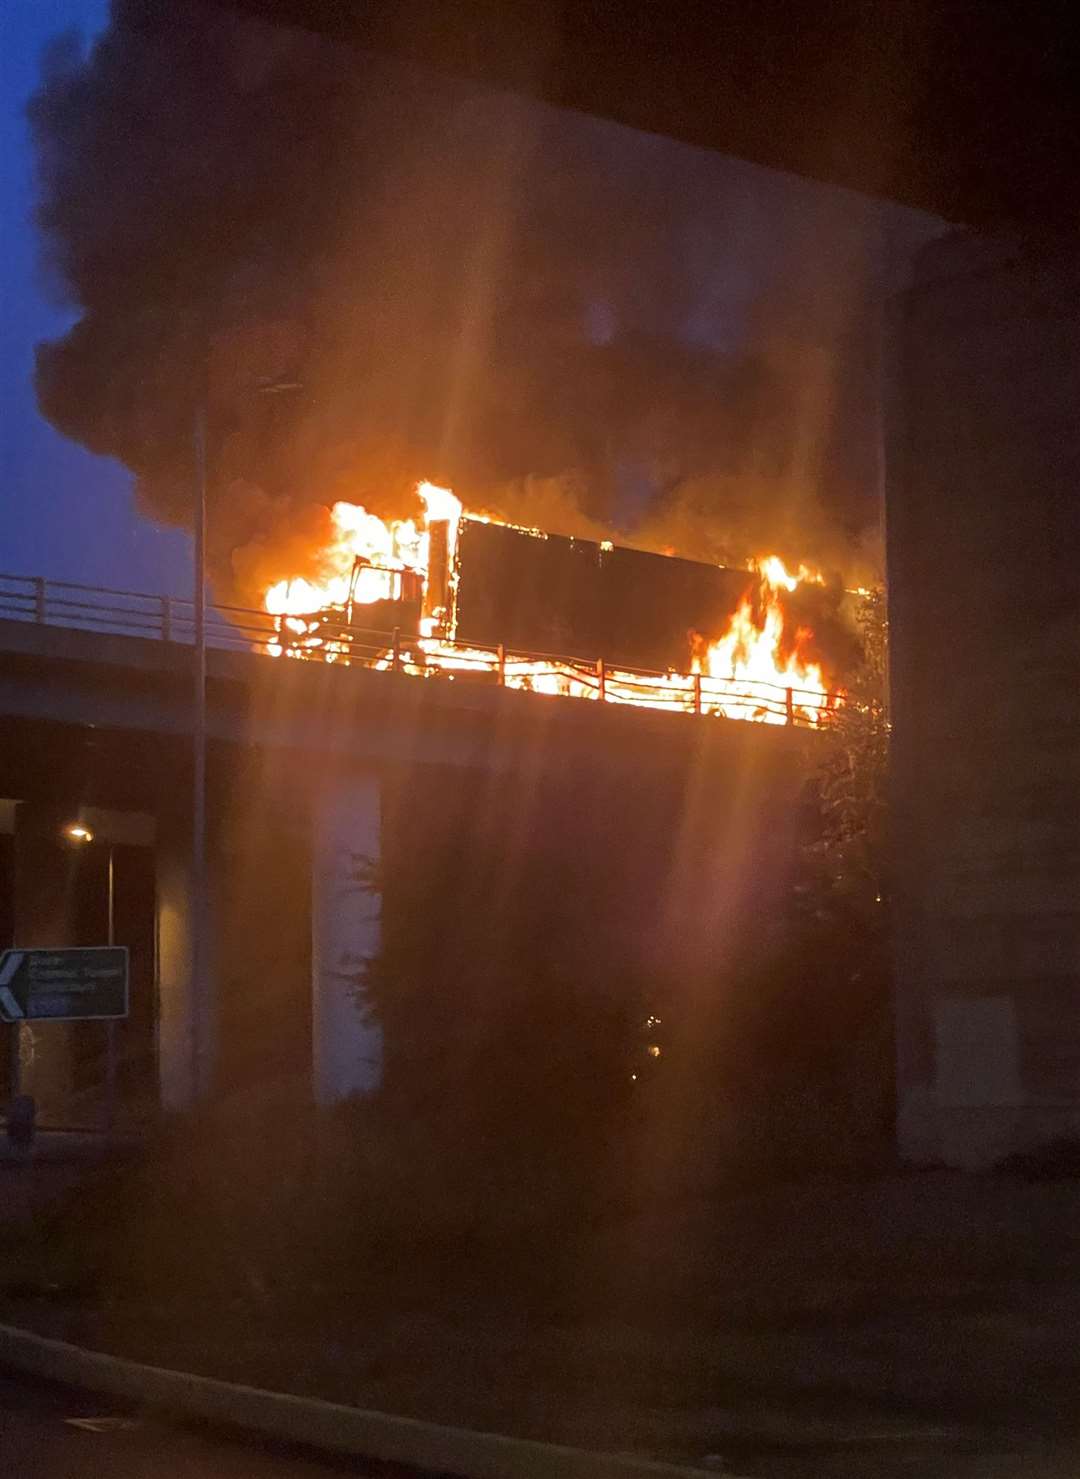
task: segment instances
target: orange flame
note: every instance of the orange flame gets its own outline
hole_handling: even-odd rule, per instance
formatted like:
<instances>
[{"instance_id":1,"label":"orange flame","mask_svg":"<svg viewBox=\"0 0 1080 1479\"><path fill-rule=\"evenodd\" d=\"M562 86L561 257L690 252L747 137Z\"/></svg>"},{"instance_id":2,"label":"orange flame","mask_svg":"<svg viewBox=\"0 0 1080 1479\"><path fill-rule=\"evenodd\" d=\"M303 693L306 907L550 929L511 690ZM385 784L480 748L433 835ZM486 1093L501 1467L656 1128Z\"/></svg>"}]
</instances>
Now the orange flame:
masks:
<instances>
[{"instance_id":1,"label":"orange flame","mask_svg":"<svg viewBox=\"0 0 1080 1479\"><path fill-rule=\"evenodd\" d=\"M321 573L319 579L282 579L268 589L263 600L267 611L274 616L305 616L330 607L345 608L349 603L364 604L401 598L400 574L409 570L426 577L429 553L429 534L411 519L385 522L360 506L341 501L334 504L330 514L335 537L320 554ZM445 519L450 525L450 553L452 558L462 506L451 491L426 482L419 484L417 491L425 507L426 524Z\"/></svg>"},{"instance_id":2,"label":"orange flame","mask_svg":"<svg viewBox=\"0 0 1080 1479\"><path fill-rule=\"evenodd\" d=\"M803 582L824 583L821 575L802 564L793 575L777 556L753 561L760 585L742 599L725 632L694 657L691 673L645 673L561 659L535 659L518 654L464 646L454 641L453 609L446 618L422 617L419 635L405 637L399 652L378 654L372 665L384 671L392 666L419 675L497 674L502 686L535 692L784 724L796 719L817 726L839 699L828 690L820 664L805 655L813 633L800 627L788 638L781 596ZM265 609L277 619L278 640L267 645L269 653L349 663L351 647L348 635L323 634L324 618L336 612L352 623L352 606L401 598L404 572L412 572L427 589L431 525L445 521L451 585L456 581L455 556L461 517L469 517L452 491L424 482L416 489L424 507L423 528L410 519L387 523L357 505L341 502L332 507L333 540L319 555L320 577L279 580L265 592ZM476 515L481 521L502 522L487 515ZM540 529L524 531L546 539Z\"/></svg>"},{"instance_id":3,"label":"orange flame","mask_svg":"<svg viewBox=\"0 0 1080 1479\"><path fill-rule=\"evenodd\" d=\"M777 590L782 587L792 592L802 583L825 585L825 580L822 574L801 562L795 575L789 572L783 560L779 556L769 555L749 562L748 568L759 574L761 578Z\"/></svg>"},{"instance_id":4,"label":"orange flame","mask_svg":"<svg viewBox=\"0 0 1080 1479\"><path fill-rule=\"evenodd\" d=\"M747 704L753 709L757 685L775 685L787 691L789 712L779 713L772 704L762 706L750 715L763 722L786 723L791 716L817 725L832 703L821 665L805 655L814 633L807 627L797 627L785 655L786 618L779 591L793 592L801 582L824 583L822 577L801 564L798 573L792 576L778 556L770 556L756 563L760 584L758 592L744 595L724 635L709 645L702 665L710 680L719 680L725 685L716 707L718 712L730 713L733 701L738 701L742 717L747 717ZM708 692L713 696L713 683L708 683Z\"/></svg>"}]
</instances>

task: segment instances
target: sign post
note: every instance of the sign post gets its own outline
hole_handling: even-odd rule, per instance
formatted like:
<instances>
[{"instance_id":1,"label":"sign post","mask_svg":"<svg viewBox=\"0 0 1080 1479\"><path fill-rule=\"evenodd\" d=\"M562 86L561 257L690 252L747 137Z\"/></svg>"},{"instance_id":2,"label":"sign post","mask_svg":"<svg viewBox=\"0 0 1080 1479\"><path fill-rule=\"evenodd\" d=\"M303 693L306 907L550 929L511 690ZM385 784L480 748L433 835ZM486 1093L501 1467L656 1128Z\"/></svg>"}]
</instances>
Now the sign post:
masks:
<instances>
[{"instance_id":1,"label":"sign post","mask_svg":"<svg viewBox=\"0 0 1080 1479\"><path fill-rule=\"evenodd\" d=\"M113 1023L128 1016L128 948L111 945L102 947L8 950L0 954L0 1020L13 1025L11 1055L11 1105L8 1118L8 1135L13 1144L31 1145L34 1128L34 1101L21 1093L21 1044L23 1023L31 1021L70 1021L101 1020L108 1023L108 1117L111 1130L115 1089L115 1048Z\"/></svg>"}]
</instances>

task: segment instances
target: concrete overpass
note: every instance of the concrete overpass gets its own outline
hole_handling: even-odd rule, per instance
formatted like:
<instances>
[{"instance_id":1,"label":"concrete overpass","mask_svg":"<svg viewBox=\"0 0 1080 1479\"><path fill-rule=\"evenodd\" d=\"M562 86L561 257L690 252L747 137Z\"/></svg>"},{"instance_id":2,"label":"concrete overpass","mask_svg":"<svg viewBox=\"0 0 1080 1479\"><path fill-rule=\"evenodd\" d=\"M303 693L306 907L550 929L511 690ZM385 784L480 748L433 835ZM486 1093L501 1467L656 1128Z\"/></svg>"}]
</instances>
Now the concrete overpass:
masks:
<instances>
[{"instance_id":1,"label":"concrete overpass","mask_svg":"<svg viewBox=\"0 0 1080 1479\"><path fill-rule=\"evenodd\" d=\"M978 1165L1059 1134L1080 1135L1080 870L1075 821L1080 814L1080 582L1080 522L1076 515L1080 370L1076 165L1080 147L1080 85L1070 6L1055 0L1025 6L813 4L701 5L688 0L545 6L428 0L343 6L332 0L231 0L231 6L770 166L914 205L998 236L961 238L927 250L914 287L895 308L889 352L890 408L886 473L893 671L900 1148L911 1159Z\"/></svg>"},{"instance_id":2,"label":"concrete overpass","mask_svg":"<svg viewBox=\"0 0 1080 1479\"><path fill-rule=\"evenodd\" d=\"M789 4L721 7L648 0L544 7L487 0L342 3L338 0L231 0L232 8L324 33L782 169L904 201L955 221L1013 233L999 242L961 241L931 253L894 321L887 476L897 797L898 1006L902 1150L909 1156L977 1164L1056 1133L1080 1132L1080 863L1068 827L1080 800L1076 652L1080 647L1075 500L1080 333L1077 286L1075 165L1080 141L1080 96L1068 5L944 6L928 0L895 6ZM1033 695L1025 676L1040 669L1049 675Z\"/></svg>"},{"instance_id":3,"label":"concrete overpass","mask_svg":"<svg viewBox=\"0 0 1080 1479\"><path fill-rule=\"evenodd\" d=\"M796 174L903 202L955 222L984 227L1023 223L1068 227L1076 221L1075 170L1080 94L1069 6L1060 0L1038 0L1022 6L954 5L935 0L908 0L885 7L856 3L701 4L699 0L595 0L537 5L516 0L267 0L218 0L218 4L430 66Z\"/></svg>"},{"instance_id":4,"label":"concrete overpass","mask_svg":"<svg viewBox=\"0 0 1080 1479\"><path fill-rule=\"evenodd\" d=\"M472 682L276 658L251 650L237 612L214 628L223 644L208 651L209 835L214 991L200 998L193 979L191 925L191 613L151 598L43 587L19 619L0 620L0 797L6 797L10 933L18 945L103 943L103 910L87 923L89 853L118 847L132 898L130 927L143 942L133 1027L157 1087L142 1082L141 1109L186 1110L207 1093L232 1092L274 1074L324 1104L377 1087L383 1059L382 1027L358 1009L357 972L379 951L384 892L441 848L453 874L534 843L593 857L597 878L619 875L596 927L616 938L638 930L637 945L692 970L720 960L748 912L747 889L762 910L776 897L795 835L798 799L817 737L805 730L546 696ZM88 1025L37 1025L25 1081L54 1120L87 1120L79 1066ZM95 845L74 852L62 832L73 817L90 818ZM357 885L357 870L381 877L376 892Z\"/></svg>"}]
</instances>

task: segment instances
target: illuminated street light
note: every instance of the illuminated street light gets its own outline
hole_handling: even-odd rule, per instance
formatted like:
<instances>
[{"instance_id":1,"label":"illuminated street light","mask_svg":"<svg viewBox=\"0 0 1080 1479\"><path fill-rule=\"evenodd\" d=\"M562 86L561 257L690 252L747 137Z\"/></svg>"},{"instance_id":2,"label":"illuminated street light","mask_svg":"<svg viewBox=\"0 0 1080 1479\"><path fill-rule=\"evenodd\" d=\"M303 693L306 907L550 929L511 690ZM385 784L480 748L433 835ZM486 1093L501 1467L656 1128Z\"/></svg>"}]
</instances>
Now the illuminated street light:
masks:
<instances>
[{"instance_id":1,"label":"illuminated street light","mask_svg":"<svg viewBox=\"0 0 1080 1479\"><path fill-rule=\"evenodd\" d=\"M94 835L92 830L79 822L73 822L66 825L63 829L62 835L69 841L79 844L85 844L93 841Z\"/></svg>"}]
</instances>

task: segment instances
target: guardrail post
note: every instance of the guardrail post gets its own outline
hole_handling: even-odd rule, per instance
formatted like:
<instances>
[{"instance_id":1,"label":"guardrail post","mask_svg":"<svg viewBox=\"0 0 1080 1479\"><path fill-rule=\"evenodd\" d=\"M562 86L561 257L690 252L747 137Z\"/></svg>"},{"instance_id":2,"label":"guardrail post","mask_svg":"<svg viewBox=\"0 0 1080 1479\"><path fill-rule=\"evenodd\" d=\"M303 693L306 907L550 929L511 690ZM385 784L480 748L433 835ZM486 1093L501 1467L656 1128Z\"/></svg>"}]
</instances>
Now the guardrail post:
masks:
<instances>
[{"instance_id":1,"label":"guardrail post","mask_svg":"<svg viewBox=\"0 0 1080 1479\"><path fill-rule=\"evenodd\" d=\"M35 621L41 623L46 622L46 580L40 576L33 579L34 593L34 603Z\"/></svg>"},{"instance_id":2,"label":"guardrail post","mask_svg":"<svg viewBox=\"0 0 1080 1479\"><path fill-rule=\"evenodd\" d=\"M391 670L397 673L400 669L400 628L395 626L393 630L392 655L392 665Z\"/></svg>"},{"instance_id":3,"label":"guardrail post","mask_svg":"<svg viewBox=\"0 0 1080 1479\"><path fill-rule=\"evenodd\" d=\"M794 724L794 713L793 694L792 690L789 686L786 690L786 721L789 725Z\"/></svg>"},{"instance_id":4,"label":"guardrail post","mask_svg":"<svg viewBox=\"0 0 1080 1479\"><path fill-rule=\"evenodd\" d=\"M160 600L161 610L161 635L163 641L172 641L172 605L170 596L162 596Z\"/></svg>"},{"instance_id":5,"label":"guardrail post","mask_svg":"<svg viewBox=\"0 0 1080 1479\"><path fill-rule=\"evenodd\" d=\"M601 702L606 701L606 670L605 663L603 658L597 659L596 669L599 686L599 699Z\"/></svg>"},{"instance_id":6,"label":"guardrail post","mask_svg":"<svg viewBox=\"0 0 1080 1479\"><path fill-rule=\"evenodd\" d=\"M702 712L702 681L700 672L693 673L693 708L696 715L700 716Z\"/></svg>"},{"instance_id":7,"label":"guardrail post","mask_svg":"<svg viewBox=\"0 0 1080 1479\"><path fill-rule=\"evenodd\" d=\"M505 649L504 644L499 643L497 647L497 663L498 683L500 687L505 687L505 679L506 675L505 662Z\"/></svg>"}]
</instances>

